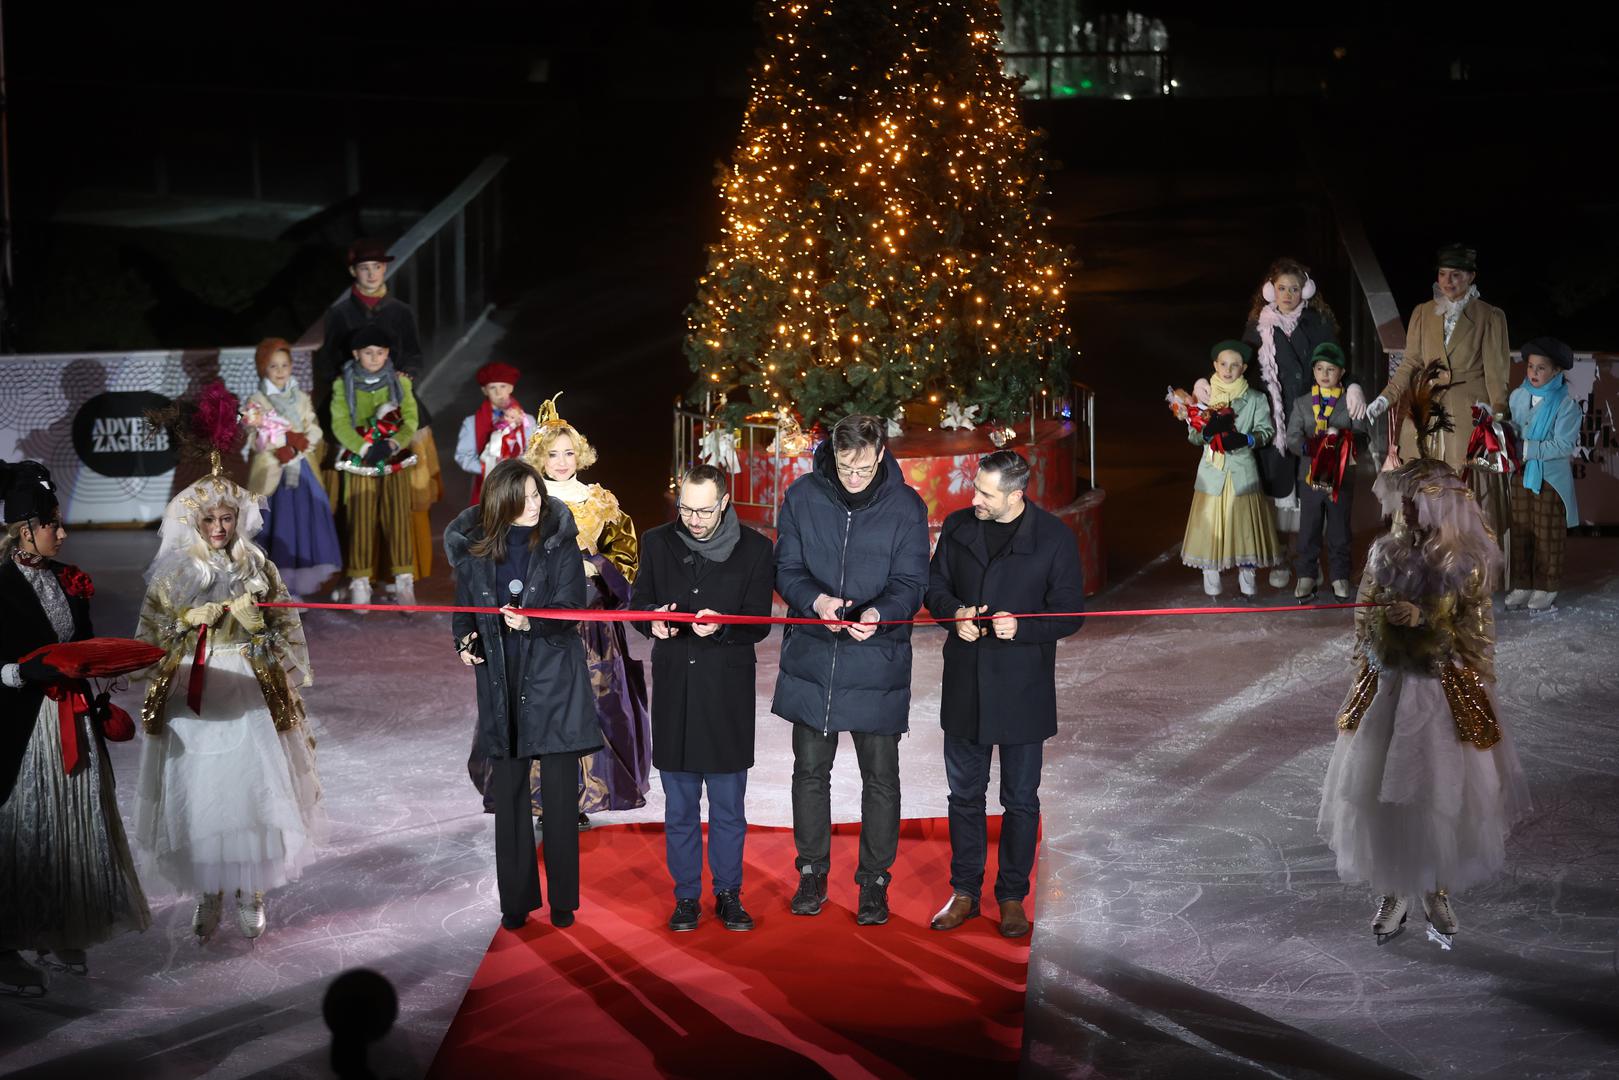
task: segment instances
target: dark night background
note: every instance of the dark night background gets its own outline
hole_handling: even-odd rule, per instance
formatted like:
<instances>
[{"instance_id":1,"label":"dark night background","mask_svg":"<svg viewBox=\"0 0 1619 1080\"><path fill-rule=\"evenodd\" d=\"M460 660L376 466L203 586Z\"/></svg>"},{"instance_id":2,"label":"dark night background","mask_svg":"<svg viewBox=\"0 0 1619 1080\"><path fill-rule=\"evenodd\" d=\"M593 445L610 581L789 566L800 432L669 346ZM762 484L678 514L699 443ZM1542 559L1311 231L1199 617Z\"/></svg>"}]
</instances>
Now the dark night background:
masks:
<instances>
[{"instance_id":1,"label":"dark night background","mask_svg":"<svg viewBox=\"0 0 1619 1080\"><path fill-rule=\"evenodd\" d=\"M396 236L493 151L513 156L504 180L505 251L496 291L505 354L529 372L528 398L566 386L571 416L608 447L598 474L640 517L661 516L670 401L690 379L680 351L683 315L720 217L711 177L737 137L758 33L751 2L631 2L595 7L516 3L284 4L257 10L7 3L4 8L15 270L8 345L16 352L239 344L302 333L346 283L340 251L360 231ZM1619 79L1600 24L1567 7L1541 21L1527 5L1493 16L1480 7L1146 3L1132 9L1164 20L1178 89L1173 99L1028 101L1027 117L1048 132L1049 198L1059 234L1081 263L1071 295L1081 378L1101 391L1110 546L1132 546L1127 469L1154 457L1146 447L1107 439L1157 410L1162 389L1210 339L1234 333L1269 258L1288 252L1308 261L1346 323L1347 280L1327 193L1358 208L1403 315L1428 295L1433 247L1459 237L1481 249L1480 291L1507 311L1515 340L1554 332L1582 350L1611 348L1619 210L1602 158ZM1160 361L1146 377L1119 359ZM1084 6L1087 14L1127 10L1107 3Z\"/></svg>"}]
</instances>

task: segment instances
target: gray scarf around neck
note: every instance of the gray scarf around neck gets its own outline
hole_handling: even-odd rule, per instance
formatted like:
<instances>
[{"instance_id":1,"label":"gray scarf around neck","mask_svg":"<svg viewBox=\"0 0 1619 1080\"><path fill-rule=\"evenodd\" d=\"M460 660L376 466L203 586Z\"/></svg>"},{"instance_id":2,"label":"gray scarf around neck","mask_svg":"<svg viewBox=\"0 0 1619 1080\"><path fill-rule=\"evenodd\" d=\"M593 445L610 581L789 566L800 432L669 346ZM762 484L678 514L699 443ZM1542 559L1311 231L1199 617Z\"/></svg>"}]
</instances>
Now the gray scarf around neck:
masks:
<instances>
[{"instance_id":1,"label":"gray scarf around neck","mask_svg":"<svg viewBox=\"0 0 1619 1080\"><path fill-rule=\"evenodd\" d=\"M349 360L342 369L342 377L351 423L359 425L359 419L356 415L356 386L369 392L378 389L385 381L388 387L391 402L397 405L402 403L402 393L399 377L390 358L377 373L364 372L357 360Z\"/></svg>"},{"instance_id":2,"label":"gray scarf around neck","mask_svg":"<svg viewBox=\"0 0 1619 1080\"><path fill-rule=\"evenodd\" d=\"M676 532L684 544L692 551L713 562L724 562L730 557L740 539L741 526L733 506L728 505L712 538L702 542L693 537L684 525L677 527Z\"/></svg>"}]
</instances>

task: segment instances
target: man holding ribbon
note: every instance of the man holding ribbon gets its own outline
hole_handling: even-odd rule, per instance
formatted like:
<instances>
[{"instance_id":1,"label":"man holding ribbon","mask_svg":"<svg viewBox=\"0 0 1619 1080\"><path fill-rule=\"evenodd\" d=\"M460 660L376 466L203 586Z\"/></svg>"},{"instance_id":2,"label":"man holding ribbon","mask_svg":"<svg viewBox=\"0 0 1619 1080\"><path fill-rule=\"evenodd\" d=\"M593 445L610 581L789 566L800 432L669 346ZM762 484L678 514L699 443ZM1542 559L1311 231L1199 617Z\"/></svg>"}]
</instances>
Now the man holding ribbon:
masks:
<instances>
[{"instance_id":1,"label":"man holding ribbon","mask_svg":"<svg viewBox=\"0 0 1619 1080\"><path fill-rule=\"evenodd\" d=\"M728 930L748 931L755 925L741 903L747 776L755 758L755 644L768 634L770 625L655 622L634 624L652 638L653 693L651 707L653 759L665 794L666 854L677 903L668 924L672 931L693 931L699 924L703 848L700 807L705 784L709 802L708 852L717 917ZM727 472L708 463L688 469L678 491L677 520L649 530L642 538L640 571L633 585L632 609L769 617L772 609L773 551L768 539L741 524L730 502Z\"/></svg>"},{"instance_id":2,"label":"man holding ribbon","mask_svg":"<svg viewBox=\"0 0 1619 1080\"><path fill-rule=\"evenodd\" d=\"M858 924L875 926L888 920L887 888L898 842L900 803L898 741L908 727L911 667L911 625L884 622L911 619L918 610L927 581L928 535L926 506L886 451L884 421L855 413L838 422L813 455L813 471L789 486L777 521L776 586L793 616L826 619L830 625L793 625L785 633L772 711L793 723L792 803L799 884L790 909L797 915L816 916L826 901L831 839L830 775L841 732L851 732L862 779Z\"/></svg>"},{"instance_id":3,"label":"man holding ribbon","mask_svg":"<svg viewBox=\"0 0 1619 1080\"><path fill-rule=\"evenodd\" d=\"M945 642L941 718L949 798L952 896L930 923L934 930L951 930L978 916L987 850L986 794L992 752L1000 751L1002 816L995 895L1000 907L999 933L1010 938L1026 936L1031 928L1024 906L1037 847L1043 741L1056 734L1055 643L1080 629L1084 604L1082 573L1076 537L1058 518L1026 500L1030 463L1014 450L1001 450L980 459L972 505L947 516L931 564L926 605L935 618L952 619ZM1044 613L1064 613L1053 617L1025 617Z\"/></svg>"}]
</instances>

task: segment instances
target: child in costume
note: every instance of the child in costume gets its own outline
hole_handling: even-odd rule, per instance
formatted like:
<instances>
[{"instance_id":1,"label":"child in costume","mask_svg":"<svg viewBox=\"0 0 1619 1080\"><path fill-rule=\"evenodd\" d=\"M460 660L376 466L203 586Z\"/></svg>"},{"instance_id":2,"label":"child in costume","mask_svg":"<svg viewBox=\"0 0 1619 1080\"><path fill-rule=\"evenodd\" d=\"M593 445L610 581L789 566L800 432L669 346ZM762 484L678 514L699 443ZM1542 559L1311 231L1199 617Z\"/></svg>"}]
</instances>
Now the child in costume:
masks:
<instances>
[{"instance_id":1,"label":"child in costume","mask_svg":"<svg viewBox=\"0 0 1619 1080\"><path fill-rule=\"evenodd\" d=\"M1257 589L1256 568L1275 565L1281 558L1271 508L1262 491L1253 449L1269 444L1274 431L1269 403L1263 393L1250 387L1242 375L1253 354L1249 345L1226 339L1210 349L1215 372L1205 388L1202 379L1195 393L1201 402L1207 394L1208 412L1201 429L1188 421L1188 441L1203 449L1181 552L1184 565L1202 570L1205 594L1220 596L1222 570L1238 568L1241 596L1252 599Z\"/></svg>"},{"instance_id":2,"label":"child in costume","mask_svg":"<svg viewBox=\"0 0 1619 1080\"><path fill-rule=\"evenodd\" d=\"M1338 717L1339 735L1325 777L1317 828L1336 854L1338 873L1345 882L1368 881L1380 896L1372 928L1380 943L1400 932L1414 896L1420 896L1433 933L1447 949L1459 926L1448 894L1493 877L1505 863L1504 842L1512 827L1531 810L1527 787L1510 735L1500 722L1494 693L1492 593L1502 558L1466 482L1445 462L1425 456L1379 476L1373 488L1394 525L1371 547L1358 598L1378 605L1356 611L1356 658L1359 670ZM1410 397L1421 449L1449 420L1432 399L1431 387L1418 388Z\"/></svg>"},{"instance_id":3,"label":"child in costume","mask_svg":"<svg viewBox=\"0 0 1619 1080\"><path fill-rule=\"evenodd\" d=\"M269 501L264 513L263 546L293 595L309 595L343 565L331 504L317 474L323 437L309 394L299 387L292 373L291 346L281 338L270 338L259 343L254 358L261 385L243 406L242 422L252 430L248 490Z\"/></svg>"},{"instance_id":4,"label":"child in costume","mask_svg":"<svg viewBox=\"0 0 1619 1080\"><path fill-rule=\"evenodd\" d=\"M1581 406L1568 391L1564 375L1573 365L1573 350L1555 338L1538 338L1521 349L1527 368L1526 380L1509 397L1510 417L1522 440L1523 468L1520 476L1509 476L1511 519L1511 590L1504 599L1507 609L1551 610L1561 585L1568 529L1580 523L1570 460L1578 446L1582 417Z\"/></svg>"},{"instance_id":5,"label":"child in costume","mask_svg":"<svg viewBox=\"0 0 1619 1080\"><path fill-rule=\"evenodd\" d=\"M1317 345L1312 355L1313 387L1293 401L1288 423L1288 442L1298 453L1297 482L1300 504L1300 524L1297 537L1295 597L1306 604L1314 600L1320 567L1323 529L1326 540L1328 567L1334 597L1344 602L1351 600L1353 476L1356 437L1366 435L1367 421L1353 419L1353 400L1365 401L1358 384L1342 385L1346 361L1341 348L1331 341Z\"/></svg>"},{"instance_id":6,"label":"child in costume","mask_svg":"<svg viewBox=\"0 0 1619 1080\"><path fill-rule=\"evenodd\" d=\"M418 416L410 378L395 371L389 356L392 340L380 326L372 322L357 329L351 340L352 357L332 387L333 436L341 447L336 468L343 474L342 512L351 604L371 604L373 567L383 566L394 579L396 601L402 605L414 605L414 534L410 480L400 472L417 461L408 448L417 430Z\"/></svg>"},{"instance_id":7,"label":"child in costume","mask_svg":"<svg viewBox=\"0 0 1619 1080\"><path fill-rule=\"evenodd\" d=\"M478 503L484 478L492 467L501 460L522 456L536 427L535 418L524 411L513 395L520 373L513 365L492 361L480 368L475 375L485 399L474 413L465 419L460 428L455 456L457 465L474 476L471 501L474 505Z\"/></svg>"},{"instance_id":8,"label":"child in costume","mask_svg":"<svg viewBox=\"0 0 1619 1080\"><path fill-rule=\"evenodd\" d=\"M129 930L144 930L151 921L119 813L102 714L87 705L83 682L68 680L41 658L22 659L42 646L91 638L90 599L95 589L86 573L56 560L66 536L49 472L35 461L0 466L0 488L6 526L0 542L0 730L0 989L31 996L45 993L46 975L19 952L30 948L46 966L87 974L87 948Z\"/></svg>"},{"instance_id":9,"label":"child in costume","mask_svg":"<svg viewBox=\"0 0 1619 1080\"><path fill-rule=\"evenodd\" d=\"M298 615L294 609L256 607L257 600L285 601L288 595L275 566L252 541L263 523L257 498L216 472L187 487L168 504L161 528L159 549L149 570L137 636L166 650L167 657L151 669L141 719L146 735L136 799L136 837L155 873L175 891L200 897L193 918L194 933L205 942L218 928L225 895L234 896L240 933L254 939L266 928L265 893L296 878L325 835L325 816L310 734L297 686L311 684L309 657Z\"/></svg>"}]
</instances>

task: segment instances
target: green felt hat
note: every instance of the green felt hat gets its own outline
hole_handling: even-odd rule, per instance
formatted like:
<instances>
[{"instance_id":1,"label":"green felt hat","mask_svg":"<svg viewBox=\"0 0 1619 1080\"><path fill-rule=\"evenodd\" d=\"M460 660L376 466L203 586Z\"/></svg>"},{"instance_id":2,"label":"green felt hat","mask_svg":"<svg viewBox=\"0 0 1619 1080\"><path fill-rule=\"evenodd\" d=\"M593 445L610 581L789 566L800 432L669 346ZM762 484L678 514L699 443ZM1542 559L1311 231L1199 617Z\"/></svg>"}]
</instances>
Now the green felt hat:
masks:
<instances>
[{"instance_id":1,"label":"green felt hat","mask_svg":"<svg viewBox=\"0 0 1619 1080\"><path fill-rule=\"evenodd\" d=\"M1343 350L1338 344L1328 341L1317 345L1311 355L1311 365L1324 361L1334 365L1341 369L1345 369L1347 365Z\"/></svg>"},{"instance_id":2,"label":"green felt hat","mask_svg":"<svg viewBox=\"0 0 1619 1080\"><path fill-rule=\"evenodd\" d=\"M1242 358L1245 365L1251 363L1253 358L1253 351L1250 345L1243 342L1231 339L1226 339L1215 344L1210 351L1210 361L1217 359L1220 353L1227 351L1237 352Z\"/></svg>"},{"instance_id":3,"label":"green felt hat","mask_svg":"<svg viewBox=\"0 0 1619 1080\"><path fill-rule=\"evenodd\" d=\"M1441 246L1436 254L1436 268L1448 268L1471 272L1477 272L1477 250L1458 243L1452 243Z\"/></svg>"}]
</instances>

